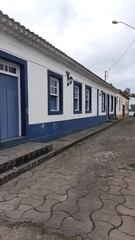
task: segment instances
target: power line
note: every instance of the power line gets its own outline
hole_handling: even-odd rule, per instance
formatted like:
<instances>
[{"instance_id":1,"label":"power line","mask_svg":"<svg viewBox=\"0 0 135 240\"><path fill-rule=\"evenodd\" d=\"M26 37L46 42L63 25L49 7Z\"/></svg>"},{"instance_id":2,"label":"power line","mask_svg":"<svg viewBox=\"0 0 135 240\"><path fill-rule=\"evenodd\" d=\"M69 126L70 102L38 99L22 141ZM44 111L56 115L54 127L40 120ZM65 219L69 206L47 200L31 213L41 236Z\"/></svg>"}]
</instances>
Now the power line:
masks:
<instances>
[{"instance_id":1,"label":"power line","mask_svg":"<svg viewBox=\"0 0 135 240\"><path fill-rule=\"evenodd\" d=\"M106 71L105 72L105 82L107 79L107 77L110 70L121 60L128 51L135 41L135 38L130 44L128 47L121 56L112 66L113 67L111 67Z\"/></svg>"},{"instance_id":2,"label":"power line","mask_svg":"<svg viewBox=\"0 0 135 240\"><path fill-rule=\"evenodd\" d=\"M110 69L107 70L109 71L120 61L127 52L131 46L132 46L135 41L135 38L131 43L126 50L118 60L114 63Z\"/></svg>"}]
</instances>

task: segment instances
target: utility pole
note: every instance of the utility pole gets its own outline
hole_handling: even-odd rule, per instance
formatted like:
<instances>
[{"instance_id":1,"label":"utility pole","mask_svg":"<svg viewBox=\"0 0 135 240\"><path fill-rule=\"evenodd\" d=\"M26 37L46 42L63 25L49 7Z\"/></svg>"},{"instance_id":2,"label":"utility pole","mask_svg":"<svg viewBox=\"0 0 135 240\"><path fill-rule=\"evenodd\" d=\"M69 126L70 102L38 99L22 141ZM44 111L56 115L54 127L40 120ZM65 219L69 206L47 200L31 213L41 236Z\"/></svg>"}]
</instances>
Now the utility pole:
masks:
<instances>
[{"instance_id":1,"label":"utility pole","mask_svg":"<svg viewBox=\"0 0 135 240\"><path fill-rule=\"evenodd\" d=\"M107 81L107 71L105 71L105 81Z\"/></svg>"}]
</instances>

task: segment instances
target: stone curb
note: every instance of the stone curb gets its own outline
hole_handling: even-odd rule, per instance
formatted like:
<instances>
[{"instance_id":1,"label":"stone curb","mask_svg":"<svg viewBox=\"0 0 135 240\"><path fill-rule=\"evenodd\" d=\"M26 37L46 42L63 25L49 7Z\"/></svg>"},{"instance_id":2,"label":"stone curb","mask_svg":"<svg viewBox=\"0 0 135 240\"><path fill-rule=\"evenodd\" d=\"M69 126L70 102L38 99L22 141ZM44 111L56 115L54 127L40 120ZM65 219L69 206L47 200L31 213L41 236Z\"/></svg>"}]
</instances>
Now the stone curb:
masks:
<instances>
[{"instance_id":1,"label":"stone curb","mask_svg":"<svg viewBox=\"0 0 135 240\"><path fill-rule=\"evenodd\" d=\"M10 170L14 168L15 167L19 167L19 166L31 161L34 159L35 159L43 155L48 153L48 152L52 151L52 146L53 145L49 144L45 146L40 148L24 154L14 158L9 159L4 162L0 163L0 174Z\"/></svg>"}]
</instances>

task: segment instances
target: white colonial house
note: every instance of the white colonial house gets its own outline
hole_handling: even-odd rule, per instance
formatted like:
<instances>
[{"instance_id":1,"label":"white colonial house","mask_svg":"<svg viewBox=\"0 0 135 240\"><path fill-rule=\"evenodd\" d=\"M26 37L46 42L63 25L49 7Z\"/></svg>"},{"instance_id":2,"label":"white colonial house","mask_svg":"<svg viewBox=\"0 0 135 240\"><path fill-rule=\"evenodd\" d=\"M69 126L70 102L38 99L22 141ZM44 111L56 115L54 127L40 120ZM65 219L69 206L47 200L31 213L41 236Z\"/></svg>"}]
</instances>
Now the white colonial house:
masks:
<instances>
[{"instance_id":1,"label":"white colonial house","mask_svg":"<svg viewBox=\"0 0 135 240\"><path fill-rule=\"evenodd\" d=\"M5 15L0 10L0 148L7 147L17 144L29 141L48 141L95 125L116 117L116 99L118 90L67 55L53 46L45 40L40 37Z\"/></svg>"}]
</instances>

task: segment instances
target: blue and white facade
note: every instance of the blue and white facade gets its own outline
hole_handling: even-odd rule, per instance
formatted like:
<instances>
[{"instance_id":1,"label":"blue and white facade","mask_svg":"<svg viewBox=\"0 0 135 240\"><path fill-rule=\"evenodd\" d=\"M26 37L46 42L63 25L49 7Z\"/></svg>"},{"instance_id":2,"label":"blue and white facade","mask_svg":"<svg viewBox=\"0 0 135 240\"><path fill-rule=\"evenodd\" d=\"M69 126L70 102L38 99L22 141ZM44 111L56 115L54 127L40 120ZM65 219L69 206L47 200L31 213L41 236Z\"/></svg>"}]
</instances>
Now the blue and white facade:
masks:
<instances>
[{"instance_id":1,"label":"blue and white facade","mask_svg":"<svg viewBox=\"0 0 135 240\"><path fill-rule=\"evenodd\" d=\"M23 27L12 19L0 12L0 107L0 148L29 141L48 141L89 127L96 124L112 119L116 116L116 102L117 90L112 86L62 52L51 45L43 39Z\"/></svg>"}]
</instances>

